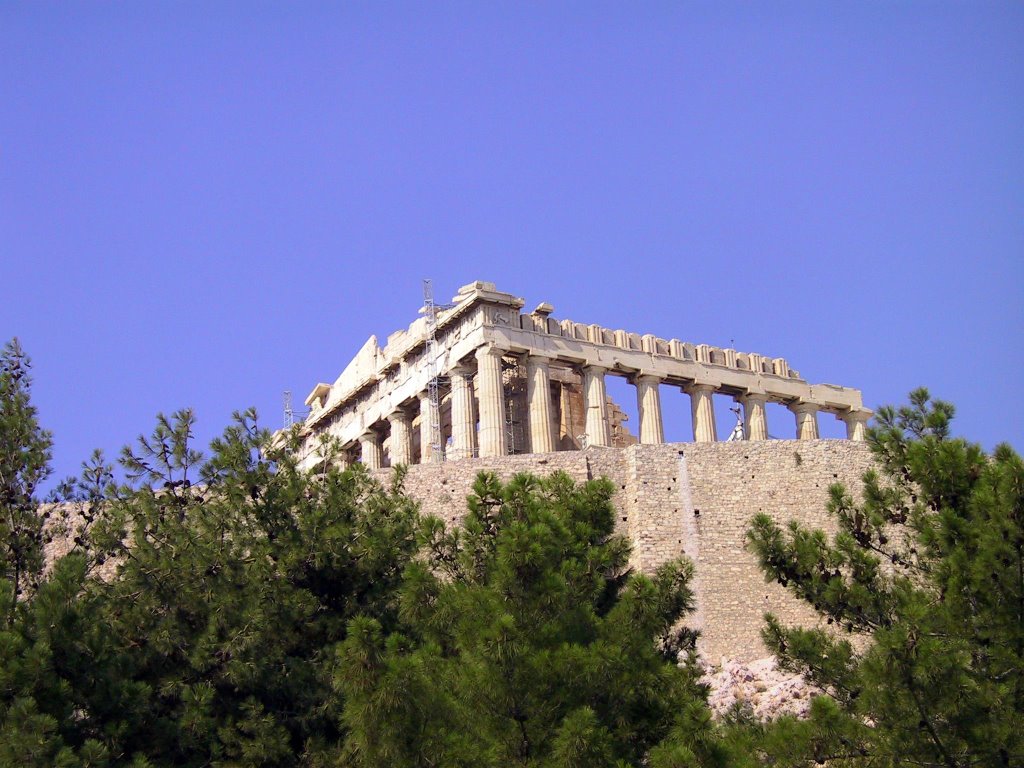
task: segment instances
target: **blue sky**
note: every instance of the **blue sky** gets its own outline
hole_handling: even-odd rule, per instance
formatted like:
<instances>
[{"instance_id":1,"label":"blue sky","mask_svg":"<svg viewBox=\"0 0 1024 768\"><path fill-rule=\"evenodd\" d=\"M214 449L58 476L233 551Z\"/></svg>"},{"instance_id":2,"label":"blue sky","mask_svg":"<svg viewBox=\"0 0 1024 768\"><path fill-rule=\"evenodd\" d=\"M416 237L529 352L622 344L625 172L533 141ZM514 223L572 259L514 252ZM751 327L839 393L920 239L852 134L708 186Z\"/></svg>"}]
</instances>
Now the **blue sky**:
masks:
<instances>
[{"instance_id":1,"label":"blue sky","mask_svg":"<svg viewBox=\"0 0 1024 768\"><path fill-rule=\"evenodd\" d=\"M155 412L194 406L203 445L226 425L232 410L255 404L269 426L280 426L283 389L301 401L317 381L332 381L370 333L384 336L414 319L426 276L445 300L463 283L484 278L534 304L549 300L560 317L785 357L809 380L859 387L869 406L900 401L919 384L957 405L959 432L989 447L1006 439L1021 449L1024 310L1024 6L1018 3L96 3L3 3L0 16L0 337L19 336L35 362L34 398L44 424L56 434L55 473L70 474L95 446L110 454L152 425ZM687 397L664 390L668 438L689 437ZM772 434L791 436L791 415L770 413ZM611 392L635 412L628 386L614 381ZM821 419L824 435L840 434L831 417Z\"/></svg>"}]
</instances>

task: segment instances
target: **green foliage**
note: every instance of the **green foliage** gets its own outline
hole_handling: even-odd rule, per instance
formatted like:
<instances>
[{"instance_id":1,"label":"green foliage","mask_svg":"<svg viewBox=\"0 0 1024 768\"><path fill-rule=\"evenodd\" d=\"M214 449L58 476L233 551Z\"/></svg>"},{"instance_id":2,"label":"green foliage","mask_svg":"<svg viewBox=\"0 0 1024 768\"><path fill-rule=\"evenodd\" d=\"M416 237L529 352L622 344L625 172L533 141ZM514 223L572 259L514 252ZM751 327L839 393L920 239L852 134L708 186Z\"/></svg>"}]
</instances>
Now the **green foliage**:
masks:
<instances>
[{"instance_id":1,"label":"green foliage","mask_svg":"<svg viewBox=\"0 0 1024 768\"><path fill-rule=\"evenodd\" d=\"M32 492L48 472L50 436L39 428L29 398L27 360L13 341L2 355L0 399L0 766L280 766L334 764L340 739L340 702L331 684L332 648L343 639L350 618L367 614L389 629L398 622L397 586L416 549L417 507L401 492L401 477L385 489L359 467L343 472L329 463L315 475L298 470L295 434L276 440L257 426L254 412L239 414L205 459L191 447L193 416L187 410L157 420L156 429L120 457L132 485L114 485L111 469L97 453L84 467L82 480L60 484L67 503L40 507ZM41 546L45 531L68 537L72 551L44 572Z\"/></svg>"},{"instance_id":2,"label":"green foliage","mask_svg":"<svg viewBox=\"0 0 1024 768\"><path fill-rule=\"evenodd\" d=\"M50 436L39 427L29 396L28 360L14 341L0 354L0 766L136 766L534 766L538 768L790 765L1008 765L1024 763L1024 464L1004 445L990 455L948 434L952 408L916 391L905 409L883 409L869 435L880 469L867 475L860 503L840 486L830 491L837 536L756 518L749 538L767 574L820 611L822 628L788 628L768 616L764 636L786 666L803 672L829 693L814 701L810 719L757 723L738 710L720 724L712 721L694 665L693 634L678 628L692 603L690 563L674 561L648 577L630 573L627 541L615 534L608 482L518 476L507 484L481 474L460 527L421 517L402 489L403 471L385 488L359 466L341 472L326 441L322 468L310 474L297 468L298 434L271 437L251 411L238 415L204 459L192 446L192 412L158 417L156 428L120 456L129 484L117 485L102 455L93 454L78 481L60 485L68 504L39 507L34 491L49 472ZM72 550L44 570L42 546L50 534L66 535Z\"/></svg>"},{"instance_id":3,"label":"green foliage","mask_svg":"<svg viewBox=\"0 0 1024 768\"><path fill-rule=\"evenodd\" d=\"M155 432L121 457L131 476L145 484L134 490L121 489L109 499L103 520L92 529L93 547L109 551L119 562L116 579L92 585L96 616L107 629L126 677L142 690L144 716L128 724L117 744L126 754L145 754L154 764L275 766L296 764L302 757L330 749L339 739L337 704L330 685L330 647L344 638L347 621L357 614L369 614L388 627L398 618L395 592L403 569L415 551L416 508L399 486L384 490L360 467L344 472L332 467L312 476L296 468L294 444L275 444L251 412L236 415L236 421L212 446L212 457L204 463L190 447L192 415L186 411L159 420ZM133 709L130 699L110 702L105 716Z\"/></svg>"},{"instance_id":4,"label":"green foliage","mask_svg":"<svg viewBox=\"0 0 1024 768\"><path fill-rule=\"evenodd\" d=\"M690 741L694 754L708 755L712 732L707 707L692 665L678 666L676 622L692 606L690 563L670 562L651 577L629 575L627 541L614 535L610 485L604 480L577 485L561 473L544 480L521 474L506 485L485 473L476 481L467 516L459 528L447 529L439 520L428 521L423 534L427 557L409 564L401 594L401 629L389 633L376 618L355 618L339 651L335 684L344 695L348 761L359 766L596 766L641 765L655 745L667 738Z\"/></svg>"},{"instance_id":5,"label":"green foliage","mask_svg":"<svg viewBox=\"0 0 1024 768\"><path fill-rule=\"evenodd\" d=\"M0 352L0 766L60 766L103 765L102 746L83 736L80 750L72 750L64 741L61 727L64 722L74 725L74 706L61 658L52 649L80 632L76 624L78 613L67 605L74 602L82 583L81 559L69 558L58 566L49 580L43 582L43 518L38 513L37 486L50 474L51 436L38 425L35 408L30 401L30 362L15 338Z\"/></svg>"},{"instance_id":6,"label":"green foliage","mask_svg":"<svg viewBox=\"0 0 1024 768\"><path fill-rule=\"evenodd\" d=\"M767 575L813 606L831 630L788 628L769 615L763 636L787 667L798 670L827 691L830 698L818 700L809 723L781 722L767 751L796 764L810 758L837 764L969 766L1024 763L1024 463L1009 446L1000 446L988 457L979 447L949 436L952 405L931 401L926 390L916 390L905 407L880 409L868 437L880 469L864 476L863 500L858 504L842 486L832 487L829 508L839 527L833 538L791 522L785 531L764 515L755 518L749 537Z\"/></svg>"},{"instance_id":7,"label":"green foliage","mask_svg":"<svg viewBox=\"0 0 1024 768\"><path fill-rule=\"evenodd\" d=\"M4 559L0 597L0 766L198 766L459 765L636 766L661 749L650 765L721 764L723 755L692 665L678 667L676 658L692 636L675 628L692 601L689 563L671 563L650 577L630 576L626 541L614 535L608 483L520 477L507 485L481 476L464 527L448 531L438 520L423 521L403 491L401 470L385 489L359 466L341 472L325 444L326 462L314 474L298 470L298 435L273 439L250 412L239 414L205 459L192 447L193 416L188 410L157 419L156 428L120 457L130 484L119 486L99 453L84 465L82 479L60 485L68 503L43 509L50 528L73 544L43 579L42 527L33 490L48 470L49 436L38 428L29 399L24 357L13 344L4 358L3 417Z\"/></svg>"},{"instance_id":8,"label":"green foliage","mask_svg":"<svg viewBox=\"0 0 1024 768\"><path fill-rule=\"evenodd\" d=\"M37 513L38 501L35 496L36 487L50 474L52 435L39 427L35 408L30 401L31 380L29 360L16 338L6 344L0 354L0 579L9 579L13 587L5 598L8 606L13 607L15 601L35 586L42 567L42 522Z\"/></svg>"}]
</instances>

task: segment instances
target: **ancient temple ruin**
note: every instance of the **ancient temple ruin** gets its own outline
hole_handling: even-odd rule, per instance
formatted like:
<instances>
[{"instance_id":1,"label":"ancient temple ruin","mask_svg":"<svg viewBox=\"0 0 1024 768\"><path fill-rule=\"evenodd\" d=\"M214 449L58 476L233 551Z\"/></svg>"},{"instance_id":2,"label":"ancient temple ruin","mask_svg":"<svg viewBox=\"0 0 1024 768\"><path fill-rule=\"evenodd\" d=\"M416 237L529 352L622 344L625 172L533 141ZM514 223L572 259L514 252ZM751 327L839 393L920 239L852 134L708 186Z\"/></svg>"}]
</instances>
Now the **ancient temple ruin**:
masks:
<instances>
[{"instance_id":1,"label":"ancient temple ruin","mask_svg":"<svg viewBox=\"0 0 1024 768\"><path fill-rule=\"evenodd\" d=\"M492 282L473 282L461 288L450 306L425 308L409 328L391 334L382 348L372 335L333 384L319 383L304 401L311 410L301 429L305 437L303 463L311 467L319 461L320 436L327 434L341 442L348 460L359 460L370 468L517 454L539 454L598 446L619 447L664 443L660 385L677 388L690 397L694 439L699 443L718 440L712 396L717 393L732 397L743 406L743 439L760 442L769 438L765 405L778 402L793 412L796 439L818 439L818 414L829 413L845 422L848 439L861 441L871 412L863 407L859 390L830 384L809 384L783 359L555 319L549 303L523 314L524 299L497 290ZM607 376L623 376L636 387L639 434L633 437L624 427L625 415L606 395Z\"/></svg>"}]
</instances>

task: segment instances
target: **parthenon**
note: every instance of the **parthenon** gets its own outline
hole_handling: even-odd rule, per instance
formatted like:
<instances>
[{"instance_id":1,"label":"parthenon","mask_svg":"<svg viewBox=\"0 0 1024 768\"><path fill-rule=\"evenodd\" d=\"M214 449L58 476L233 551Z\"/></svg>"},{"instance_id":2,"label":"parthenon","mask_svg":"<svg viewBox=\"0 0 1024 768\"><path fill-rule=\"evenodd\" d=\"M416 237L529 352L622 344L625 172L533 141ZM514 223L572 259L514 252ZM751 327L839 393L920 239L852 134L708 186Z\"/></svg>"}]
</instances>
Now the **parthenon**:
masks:
<instances>
[{"instance_id":1,"label":"parthenon","mask_svg":"<svg viewBox=\"0 0 1024 768\"><path fill-rule=\"evenodd\" d=\"M302 462L309 467L318 463L320 436L329 435L341 443L347 461L359 460L371 469L397 465L527 453L538 454L600 446L665 443L661 398L662 385L677 388L690 397L693 434L697 443L718 440L712 396L719 393L733 398L743 407L743 438L755 442L769 439L765 404L780 403L793 412L796 439L818 439L818 413L831 413L844 422L849 440L862 440L871 411L864 408L859 390L830 384L809 384L783 359L555 319L551 304L543 303L523 314L524 299L497 290L493 283L476 281L462 287L449 306L426 309L408 328L391 334L382 348L372 335L333 384L318 383L304 401L311 410L301 429L305 438ZM636 387L639 434L633 437L623 428L624 414L606 395L607 376L623 376Z\"/></svg>"}]
</instances>

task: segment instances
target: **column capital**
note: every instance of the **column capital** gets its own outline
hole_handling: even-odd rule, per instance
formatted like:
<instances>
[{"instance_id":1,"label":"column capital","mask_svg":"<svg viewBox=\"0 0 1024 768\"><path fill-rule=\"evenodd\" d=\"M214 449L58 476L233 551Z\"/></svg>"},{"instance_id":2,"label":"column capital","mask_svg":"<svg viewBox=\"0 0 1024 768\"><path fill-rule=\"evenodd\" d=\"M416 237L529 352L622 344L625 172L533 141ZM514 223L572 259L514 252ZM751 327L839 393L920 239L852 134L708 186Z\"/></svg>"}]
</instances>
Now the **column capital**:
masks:
<instances>
[{"instance_id":1,"label":"column capital","mask_svg":"<svg viewBox=\"0 0 1024 768\"><path fill-rule=\"evenodd\" d=\"M580 366L580 370L583 372L588 372L594 374L605 374L611 370L611 366L600 363L588 363Z\"/></svg>"},{"instance_id":2,"label":"column capital","mask_svg":"<svg viewBox=\"0 0 1024 768\"><path fill-rule=\"evenodd\" d=\"M447 374L448 376L470 377L476 373L477 369L472 363L461 361L449 367Z\"/></svg>"},{"instance_id":3,"label":"column capital","mask_svg":"<svg viewBox=\"0 0 1024 768\"><path fill-rule=\"evenodd\" d=\"M526 352L518 353L518 357L528 365L539 365L543 364L548 365L553 361L557 359L557 355L551 353L531 350Z\"/></svg>"},{"instance_id":4,"label":"column capital","mask_svg":"<svg viewBox=\"0 0 1024 768\"><path fill-rule=\"evenodd\" d=\"M867 409L853 409L839 415L847 426L847 438L854 441L864 441L866 434L866 429L867 423L873 415L873 412Z\"/></svg>"},{"instance_id":5,"label":"column capital","mask_svg":"<svg viewBox=\"0 0 1024 768\"><path fill-rule=\"evenodd\" d=\"M801 400L797 400L787 406L796 416L797 439L806 440L819 438L819 434L817 420L817 416L820 406L816 403Z\"/></svg>"},{"instance_id":6,"label":"column capital","mask_svg":"<svg viewBox=\"0 0 1024 768\"><path fill-rule=\"evenodd\" d=\"M642 369L630 375L628 378L634 385L644 383L651 384L655 383L660 384L665 381L666 377L665 375L651 371Z\"/></svg>"},{"instance_id":7,"label":"column capital","mask_svg":"<svg viewBox=\"0 0 1024 768\"><path fill-rule=\"evenodd\" d=\"M716 392L720 388L720 383L708 381L695 380L687 383L680 386L681 391L687 394L710 393Z\"/></svg>"},{"instance_id":8,"label":"column capital","mask_svg":"<svg viewBox=\"0 0 1024 768\"><path fill-rule=\"evenodd\" d=\"M476 349L474 352L475 357L479 360L485 357L495 357L500 358L510 353L509 351L496 346L493 344L487 344Z\"/></svg>"},{"instance_id":9,"label":"column capital","mask_svg":"<svg viewBox=\"0 0 1024 768\"><path fill-rule=\"evenodd\" d=\"M392 424L398 421L407 422L411 420L411 416L405 406L400 406L387 415L386 418Z\"/></svg>"},{"instance_id":10,"label":"column capital","mask_svg":"<svg viewBox=\"0 0 1024 768\"><path fill-rule=\"evenodd\" d=\"M787 405L786 407L795 414L799 415L804 414L816 413L820 410L820 406L816 403L802 400L797 400Z\"/></svg>"}]
</instances>

